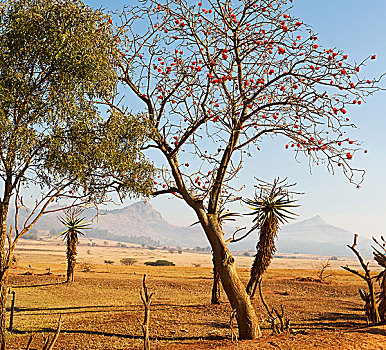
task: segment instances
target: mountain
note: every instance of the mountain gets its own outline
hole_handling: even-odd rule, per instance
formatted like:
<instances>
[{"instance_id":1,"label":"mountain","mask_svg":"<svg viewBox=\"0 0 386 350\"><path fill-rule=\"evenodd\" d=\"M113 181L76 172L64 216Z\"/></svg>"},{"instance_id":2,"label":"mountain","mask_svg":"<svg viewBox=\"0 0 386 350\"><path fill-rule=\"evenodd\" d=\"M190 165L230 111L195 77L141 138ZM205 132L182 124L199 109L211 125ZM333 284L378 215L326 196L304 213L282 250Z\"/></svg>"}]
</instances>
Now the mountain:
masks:
<instances>
[{"instance_id":1,"label":"mountain","mask_svg":"<svg viewBox=\"0 0 386 350\"><path fill-rule=\"evenodd\" d=\"M208 242L206 239L200 226L191 227L175 226L166 221L158 211L154 210L150 203L141 201L121 209L117 209L108 211L103 215L99 216L98 220L93 222L93 227L98 230L105 230L120 238L123 242L125 237L132 236L141 236L150 237L154 240L158 241L162 244L193 247L198 246L207 246Z\"/></svg>"},{"instance_id":2,"label":"mountain","mask_svg":"<svg viewBox=\"0 0 386 350\"><path fill-rule=\"evenodd\" d=\"M352 244L354 235L353 232L328 224L318 214L317 216L298 222L292 224L288 224L282 227L278 234L276 245L278 253L293 253L323 255L347 255L351 257L352 253L347 246L347 244ZM362 254L367 255L371 255L371 240L365 237L359 237L358 242L358 247ZM239 243L238 249L250 249L251 244L256 242L256 234L254 234L254 238L250 237L244 241Z\"/></svg>"},{"instance_id":3,"label":"mountain","mask_svg":"<svg viewBox=\"0 0 386 350\"><path fill-rule=\"evenodd\" d=\"M166 221L159 212L154 209L150 203L141 201L120 209L109 210L95 218L95 210L87 209L84 214L88 220L92 220L92 230L87 230L86 235L91 237L114 240L122 242L141 243L149 245L165 245L187 247L208 247L208 242L201 227L197 225L191 227L175 226ZM344 229L328 224L319 215L305 220L283 226L279 232L276 245L278 253L294 253L324 255L352 255L351 251L347 248L347 244L351 244L353 240L353 233ZM63 231L63 227L57 219L56 214L50 214L41 218L35 229L43 233ZM246 250L255 251L258 231L254 231L247 238L237 243L229 245L231 250ZM359 237L358 244L360 251L365 255L371 255L371 239ZM226 237L235 229L230 227L225 227Z\"/></svg>"},{"instance_id":4,"label":"mountain","mask_svg":"<svg viewBox=\"0 0 386 350\"><path fill-rule=\"evenodd\" d=\"M177 226L171 224L164 219L161 214L152 207L150 203L141 201L120 209L103 211L95 218L96 211L92 209L86 209L83 215L87 220L92 220L92 229L86 231L86 235L90 237L114 240L122 242L140 243L144 243L148 245L165 245L189 247L194 247L199 246L204 247L208 246L208 242L200 226L189 227ZM34 228L40 233L59 232L65 230L58 219L56 214L49 214L42 217Z\"/></svg>"}]
</instances>

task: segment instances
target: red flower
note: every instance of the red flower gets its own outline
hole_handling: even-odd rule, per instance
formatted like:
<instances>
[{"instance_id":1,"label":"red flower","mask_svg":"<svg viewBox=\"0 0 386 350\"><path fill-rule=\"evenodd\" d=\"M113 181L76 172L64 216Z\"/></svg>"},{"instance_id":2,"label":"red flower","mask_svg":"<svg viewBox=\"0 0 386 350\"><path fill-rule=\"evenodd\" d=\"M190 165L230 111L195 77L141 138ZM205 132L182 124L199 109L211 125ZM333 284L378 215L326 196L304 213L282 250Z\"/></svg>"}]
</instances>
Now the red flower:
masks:
<instances>
[{"instance_id":1,"label":"red flower","mask_svg":"<svg viewBox=\"0 0 386 350\"><path fill-rule=\"evenodd\" d=\"M281 47L278 48L278 53L280 54L284 54L285 52L285 48Z\"/></svg>"},{"instance_id":2,"label":"red flower","mask_svg":"<svg viewBox=\"0 0 386 350\"><path fill-rule=\"evenodd\" d=\"M347 59L348 57L348 55L344 55L343 58L343 59Z\"/></svg>"},{"instance_id":3,"label":"red flower","mask_svg":"<svg viewBox=\"0 0 386 350\"><path fill-rule=\"evenodd\" d=\"M344 114L346 114L347 111L345 109L341 108L340 111Z\"/></svg>"},{"instance_id":4,"label":"red flower","mask_svg":"<svg viewBox=\"0 0 386 350\"><path fill-rule=\"evenodd\" d=\"M348 159L352 159L353 158L353 154L352 156L350 152L349 152L346 154L347 158Z\"/></svg>"},{"instance_id":5,"label":"red flower","mask_svg":"<svg viewBox=\"0 0 386 350\"><path fill-rule=\"evenodd\" d=\"M372 55L371 58L372 60L376 59L376 55Z\"/></svg>"}]
</instances>

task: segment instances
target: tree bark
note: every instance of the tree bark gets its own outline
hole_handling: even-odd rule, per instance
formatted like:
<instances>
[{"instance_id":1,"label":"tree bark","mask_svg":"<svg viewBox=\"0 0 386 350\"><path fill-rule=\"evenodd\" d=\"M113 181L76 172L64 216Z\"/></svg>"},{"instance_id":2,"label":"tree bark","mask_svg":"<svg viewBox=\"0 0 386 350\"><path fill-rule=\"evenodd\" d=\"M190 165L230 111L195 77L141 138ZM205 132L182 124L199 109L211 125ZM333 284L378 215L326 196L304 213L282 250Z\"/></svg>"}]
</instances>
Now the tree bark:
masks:
<instances>
[{"instance_id":1,"label":"tree bark","mask_svg":"<svg viewBox=\"0 0 386 350\"><path fill-rule=\"evenodd\" d=\"M220 303L220 296L221 298L220 291L220 278L219 273L216 266L214 256L213 258L213 280L212 291L211 304L214 305L219 305Z\"/></svg>"},{"instance_id":2,"label":"tree bark","mask_svg":"<svg viewBox=\"0 0 386 350\"><path fill-rule=\"evenodd\" d=\"M5 350L6 348L5 344L6 334L6 306L7 298L8 276L8 271L7 271L1 276L0 283L0 344L1 350Z\"/></svg>"},{"instance_id":3,"label":"tree bark","mask_svg":"<svg viewBox=\"0 0 386 350\"><path fill-rule=\"evenodd\" d=\"M74 235L74 234L70 232L68 233L67 242L67 261L68 259L67 268L67 281L65 282L69 283L74 282L74 272L76 261L77 247L77 239Z\"/></svg>"},{"instance_id":4,"label":"tree bark","mask_svg":"<svg viewBox=\"0 0 386 350\"><path fill-rule=\"evenodd\" d=\"M236 309L236 315L239 331L239 339L258 339L261 335L259 324L255 311L249 297L243 284L239 278L234 263L234 259L226 245L216 214L207 214L202 210L196 209L196 212L213 250L213 257L225 292L230 302L232 309Z\"/></svg>"},{"instance_id":5,"label":"tree bark","mask_svg":"<svg viewBox=\"0 0 386 350\"><path fill-rule=\"evenodd\" d=\"M5 198L0 204L0 344L1 350L5 350L6 328L6 303L7 299L8 277L8 271L10 262L10 258L7 253L6 241L7 233L7 217L9 205L9 196L5 193Z\"/></svg>"}]
</instances>

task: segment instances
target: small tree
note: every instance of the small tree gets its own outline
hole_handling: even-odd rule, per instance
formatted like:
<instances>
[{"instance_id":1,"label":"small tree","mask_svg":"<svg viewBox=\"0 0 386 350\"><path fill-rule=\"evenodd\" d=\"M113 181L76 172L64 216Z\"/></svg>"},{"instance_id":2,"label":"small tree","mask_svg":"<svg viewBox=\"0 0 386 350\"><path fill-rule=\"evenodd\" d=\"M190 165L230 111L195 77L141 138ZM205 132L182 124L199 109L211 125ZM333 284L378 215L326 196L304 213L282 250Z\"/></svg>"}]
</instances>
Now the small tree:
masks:
<instances>
[{"instance_id":1,"label":"small tree","mask_svg":"<svg viewBox=\"0 0 386 350\"><path fill-rule=\"evenodd\" d=\"M120 58L117 53L117 42L108 19L101 11L95 11L78 0L10 0L1 2L0 12L0 188L2 192L0 203L0 347L5 350L5 320L8 273L13 252L18 240L32 228L43 214L89 203L97 204L108 200L110 191L118 191L122 199L126 195L148 195L152 188L153 172L151 165L139 151L147 136L148 128L146 122L141 116L123 115L112 109L103 119L96 103L115 98L117 81L116 66ZM9 220L11 200L14 200L14 220ZM30 201L24 202L26 192Z\"/></svg>"},{"instance_id":2,"label":"small tree","mask_svg":"<svg viewBox=\"0 0 386 350\"><path fill-rule=\"evenodd\" d=\"M135 264L137 261L136 259L132 258L122 258L120 261L122 265L130 266Z\"/></svg>"},{"instance_id":3,"label":"small tree","mask_svg":"<svg viewBox=\"0 0 386 350\"><path fill-rule=\"evenodd\" d=\"M60 234L66 242L67 246L67 252L66 250L67 260L67 277L66 282L68 283L74 281L74 271L76 263L77 250L77 246L79 241L79 235L85 235L81 230L89 229L90 224L85 221L85 218L79 216L84 212L81 208L70 208L65 212L65 216L59 218L60 221L67 229Z\"/></svg>"},{"instance_id":4,"label":"small tree","mask_svg":"<svg viewBox=\"0 0 386 350\"><path fill-rule=\"evenodd\" d=\"M233 181L242 167L245 156L252 154L251 146L261 147L263 136L282 136L283 148L309 158L311 165L325 163L331 172L341 169L349 180L358 184L362 181L363 172L356 171L350 163L356 152L360 151L359 143L343 135L344 129L354 127L347 116L347 107L362 104L365 96L377 90L377 81L364 78L359 72L367 60L359 64L350 63L346 54L338 49L322 48L315 33L299 19L290 15L290 7L285 0L244 0L234 3L227 0L205 3L192 3L186 0L169 1L141 0L139 6L126 8L120 16L117 27L121 40L121 53L120 80L144 106L153 129L152 141L148 146L159 150L165 161L155 195L168 194L184 200L195 212L213 250L214 263L232 308L236 310L240 339L252 339L259 336L258 320L248 294L237 274L233 258L227 246L218 216L220 207L235 199Z\"/></svg>"}]
</instances>

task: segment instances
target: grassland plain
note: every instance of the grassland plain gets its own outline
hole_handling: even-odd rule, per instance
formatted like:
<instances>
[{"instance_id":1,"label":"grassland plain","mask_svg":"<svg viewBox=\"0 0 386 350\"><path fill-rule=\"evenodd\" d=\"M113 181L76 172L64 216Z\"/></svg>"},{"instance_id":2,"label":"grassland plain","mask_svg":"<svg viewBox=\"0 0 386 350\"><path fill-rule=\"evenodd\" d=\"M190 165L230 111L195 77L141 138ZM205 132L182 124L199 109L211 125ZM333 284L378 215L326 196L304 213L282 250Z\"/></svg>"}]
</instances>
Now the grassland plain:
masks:
<instances>
[{"instance_id":1,"label":"grassland plain","mask_svg":"<svg viewBox=\"0 0 386 350\"><path fill-rule=\"evenodd\" d=\"M8 349L24 349L30 333L36 332L31 349L42 348L43 335L54 334L59 315L62 315L62 329L55 349L143 349L141 325L143 308L139 295L143 274L147 274L149 290L155 293L151 307L150 332L152 349L286 349L386 349L386 326L367 327L362 304L357 289L365 287L361 280L338 268L342 265L358 266L355 260L341 258L332 262L327 272L330 276L325 284L308 281L298 281L297 277L316 277L325 259L308 256L285 256L274 260L265 278L263 287L267 302L272 306L279 307L283 305L287 317L291 320L292 332L274 336L266 321L266 314L258 298L253 303L261 319L263 337L255 341L240 341L232 344L229 318L232 310L223 294L220 306L210 306L211 276L211 255L184 251L180 254L163 249L148 249L133 245L118 247L116 242L82 238L74 284L63 284L66 267L65 248L59 240L52 239L43 241L22 241L16 252L18 262L13 266L10 277L11 288L16 294L13 333L8 335ZM252 257L237 256L236 259L242 280L247 281ZM175 267L155 267L142 265L146 261L153 261L158 259L165 259L175 262ZM120 259L128 257L138 260L133 266L120 266ZM104 264L104 260L114 260L113 265Z\"/></svg>"}]
</instances>

